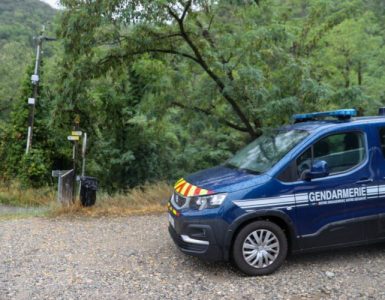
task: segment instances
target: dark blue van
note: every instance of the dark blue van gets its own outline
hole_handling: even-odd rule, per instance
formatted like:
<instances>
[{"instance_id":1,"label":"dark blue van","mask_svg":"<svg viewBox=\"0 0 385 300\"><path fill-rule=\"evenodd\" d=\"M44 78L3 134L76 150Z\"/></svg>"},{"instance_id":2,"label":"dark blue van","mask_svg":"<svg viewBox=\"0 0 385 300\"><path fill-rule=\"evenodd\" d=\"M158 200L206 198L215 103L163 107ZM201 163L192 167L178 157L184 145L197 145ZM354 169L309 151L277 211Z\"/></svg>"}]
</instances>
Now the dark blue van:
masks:
<instances>
[{"instance_id":1,"label":"dark blue van","mask_svg":"<svg viewBox=\"0 0 385 300\"><path fill-rule=\"evenodd\" d=\"M295 115L293 124L262 135L222 165L192 174L178 181L169 203L169 231L175 243L184 253L210 260L232 260L240 270L249 275L263 275L271 273L281 266L288 253L297 253L312 250L354 245L385 240L385 117L356 117L356 111L351 109L336 111Z\"/></svg>"}]
</instances>

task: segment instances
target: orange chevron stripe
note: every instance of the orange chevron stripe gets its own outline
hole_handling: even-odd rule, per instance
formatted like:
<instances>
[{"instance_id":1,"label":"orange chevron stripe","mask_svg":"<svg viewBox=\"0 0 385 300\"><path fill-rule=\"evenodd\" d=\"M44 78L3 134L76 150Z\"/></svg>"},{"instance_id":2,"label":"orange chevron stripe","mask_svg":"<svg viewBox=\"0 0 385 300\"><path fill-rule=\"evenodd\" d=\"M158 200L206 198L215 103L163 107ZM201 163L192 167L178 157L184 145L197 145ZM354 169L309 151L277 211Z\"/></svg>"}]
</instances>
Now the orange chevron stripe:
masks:
<instances>
[{"instance_id":1,"label":"orange chevron stripe","mask_svg":"<svg viewBox=\"0 0 385 300\"><path fill-rule=\"evenodd\" d=\"M184 181L183 177L182 179L181 177L175 184L174 186L178 185L180 182Z\"/></svg>"},{"instance_id":2,"label":"orange chevron stripe","mask_svg":"<svg viewBox=\"0 0 385 300\"><path fill-rule=\"evenodd\" d=\"M186 196L186 198L189 194L190 189L194 186L191 184L190 184L188 188L184 191L184 196Z\"/></svg>"},{"instance_id":3,"label":"orange chevron stripe","mask_svg":"<svg viewBox=\"0 0 385 300\"><path fill-rule=\"evenodd\" d=\"M186 196L186 193L187 189L192 185L190 184L186 182L186 183L180 191L181 194L185 196Z\"/></svg>"},{"instance_id":4,"label":"orange chevron stripe","mask_svg":"<svg viewBox=\"0 0 385 300\"><path fill-rule=\"evenodd\" d=\"M180 184L176 190L179 194L183 188L186 184L189 184L187 182L183 182L181 185Z\"/></svg>"},{"instance_id":5,"label":"orange chevron stripe","mask_svg":"<svg viewBox=\"0 0 385 300\"><path fill-rule=\"evenodd\" d=\"M206 195L208 192L209 191L205 189L201 189L199 195Z\"/></svg>"},{"instance_id":6,"label":"orange chevron stripe","mask_svg":"<svg viewBox=\"0 0 385 300\"><path fill-rule=\"evenodd\" d=\"M186 197L197 196L208 195L213 193L214 192L206 189L204 189L200 188L187 182L185 179L181 178L175 183L174 188L176 192Z\"/></svg>"},{"instance_id":7,"label":"orange chevron stripe","mask_svg":"<svg viewBox=\"0 0 385 300\"><path fill-rule=\"evenodd\" d=\"M187 196L191 197L192 196L194 195L195 191L197 188L196 186L192 185L191 189L189 191Z\"/></svg>"},{"instance_id":8,"label":"orange chevron stripe","mask_svg":"<svg viewBox=\"0 0 385 300\"><path fill-rule=\"evenodd\" d=\"M177 188L184 184L184 183L187 181L184 180L180 181L177 185L176 183L175 188Z\"/></svg>"},{"instance_id":9,"label":"orange chevron stripe","mask_svg":"<svg viewBox=\"0 0 385 300\"><path fill-rule=\"evenodd\" d=\"M175 184L174 188L177 189L183 184L187 182L183 179L182 179L180 180Z\"/></svg>"},{"instance_id":10,"label":"orange chevron stripe","mask_svg":"<svg viewBox=\"0 0 385 300\"><path fill-rule=\"evenodd\" d=\"M186 182L184 181L183 181L177 185L174 186L175 189L177 189Z\"/></svg>"}]
</instances>

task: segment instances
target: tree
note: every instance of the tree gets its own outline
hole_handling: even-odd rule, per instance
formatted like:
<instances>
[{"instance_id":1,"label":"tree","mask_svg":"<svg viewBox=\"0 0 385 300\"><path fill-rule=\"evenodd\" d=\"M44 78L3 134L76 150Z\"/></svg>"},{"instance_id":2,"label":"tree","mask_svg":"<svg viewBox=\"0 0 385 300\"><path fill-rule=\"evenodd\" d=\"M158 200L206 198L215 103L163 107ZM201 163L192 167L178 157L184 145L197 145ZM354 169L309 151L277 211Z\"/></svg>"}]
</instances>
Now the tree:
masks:
<instances>
[{"instance_id":1,"label":"tree","mask_svg":"<svg viewBox=\"0 0 385 300\"><path fill-rule=\"evenodd\" d=\"M3 127L0 133L1 140L0 143L0 155L1 159L0 168L3 180L11 180L18 179L26 186L30 186L37 187L45 185L50 182L50 172L54 156L54 147L53 138L54 134L48 125L49 121L49 104L44 97L37 98L34 137L34 145L29 155L25 155L27 131L28 107L25 102L31 94L32 86L30 79L30 75L33 69L33 64L26 72L21 91L21 96L13 101L12 106L12 111L8 122ZM41 85L39 93L43 93L44 85Z\"/></svg>"},{"instance_id":2,"label":"tree","mask_svg":"<svg viewBox=\"0 0 385 300\"><path fill-rule=\"evenodd\" d=\"M90 140L87 167L88 173L98 177L103 185L111 190L122 189L154 180L175 178L183 174L220 163L250 140L258 136L268 127L275 127L288 122L293 113L348 107L362 108L371 112L385 96L383 85L384 75L384 50L383 23L377 11L383 6L378 1L346 0L336 2L332 0L267 0L261 1L235 0L208 1L120 0L106 1L62 0L67 7L60 17L58 49L52 49L53 57L45 61L44 73L45 78L41 104L45 105L42 110L42 127L49 133L38 147L41 151L36 159L47 156L46 169L65 168L71 153L71 146L66 140L75 116L81 117L80 129L88 133ZM5 136L3 150L14 141ZM3 55L15 60L12 54L14 47ZM22 105L13 110L20 118ZM4 123L3 132L13 132ZM15 128L22 128L20 121ZM25 161L26 166L32 163Z\"/></svg>"},{"instance_id":3,"label":"tree","mask_svg":"<svg viewBox=\"0 0 385 300\"><path fill-rule=\"evenodd\" d=\"M168 55L179 62L184 59L191 71L200 75L206 86L205 90L215 89L215 96L212 92L202 101L195 99L188 103L172 101L171 105L205 114L236 130L247 133L252 138L258 137L265 122L266 108L282 107L280 122L286 120L293 111L303 108L302 86L312 79L303 56L307 57L312 49L316 47L324 32L334 27L356 9L354 3L345 3L332 6L332 1L310 5L301 24L282 22L286 7L279 8L270 1L220 1L216 2L202 1L114 1L89 3L85 4L79 1L67 0L62 2L69 8L63 19L62 35L72 56L78 56L80 52L87 54L87 58L93 58L95 50L104 49L104 57L95 62L99 69L112 68L124 61L128 61L148 53L155 57L162 55ZM71 28L74 23L78 24L76 34ZM92 45L85 46L83 41L92 41ZM308 29L300 30L304 22ZM87 19L80 22L76 16ZM316 30L308 28L316 26Z\"/></svg>"}]
</instances>

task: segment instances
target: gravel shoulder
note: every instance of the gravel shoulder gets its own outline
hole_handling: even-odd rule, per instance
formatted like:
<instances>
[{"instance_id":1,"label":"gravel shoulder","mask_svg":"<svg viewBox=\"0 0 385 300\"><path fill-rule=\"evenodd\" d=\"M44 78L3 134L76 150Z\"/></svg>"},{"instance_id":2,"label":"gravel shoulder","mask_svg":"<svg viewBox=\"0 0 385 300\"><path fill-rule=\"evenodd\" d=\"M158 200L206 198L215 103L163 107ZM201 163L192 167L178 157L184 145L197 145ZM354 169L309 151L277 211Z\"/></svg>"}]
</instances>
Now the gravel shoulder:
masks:
<instances>
[{"instance_id":1,"label":"gravel shoulder","mask_svg":"<svg viewBox=\"0 0 385 300\"><path fill-rule=\"evenodd\" d=\"M279 271L267 277L245 277L227 263L207 263L183 254L176 248L168 235L166 215L127 217L126 218L76 219L60 218L56 219L34 218L6 220L0 221L0 299L197 299L320 299L385 298L385 248L384 244L290 257Z\"/></svg>"},{"instance_id":2,"label":"gravel shoulder","mask_svg":"<svg viewBox=\"0 0 385 300\"><path fill-rule=\"evenodd\" d=\"M42 216L48 211L48 207L41 206L39 207L20 207L8 205L0 204L0 221L5 219L16 218L21 217L19 218L37 216Z\"/></svg>"}]
</instances>

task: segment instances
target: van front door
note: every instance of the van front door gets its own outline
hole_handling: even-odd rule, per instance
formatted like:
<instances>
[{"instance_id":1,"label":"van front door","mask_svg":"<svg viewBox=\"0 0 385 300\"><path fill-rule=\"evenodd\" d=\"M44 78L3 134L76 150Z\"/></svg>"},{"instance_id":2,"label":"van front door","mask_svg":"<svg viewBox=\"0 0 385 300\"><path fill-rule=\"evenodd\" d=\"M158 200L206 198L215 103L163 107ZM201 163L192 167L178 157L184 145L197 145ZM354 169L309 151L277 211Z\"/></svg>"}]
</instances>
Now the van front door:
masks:
<instances>
[{"instance_id":1,"label":"van front door","mask_svg":"<svg viewBox=\"0 0 385 300\"><path fill-rule=\"evenodd\" d=\"M350 203L358 203L366 200L366 184L372 179L368 166L366 134L360 131L351 131L331 134L321 138L295 159L289 168L295 168L296 179L287 184L295 196L296 204L296 221L301 241L301 248L315 248L350 243L365 239L363 225L360 220L349 215L347 208ZM308 181L302 180L304 172L309 171L316 160L322 160L326 162L329 168L329 176Z\"/></svg>"}]
</instances>

